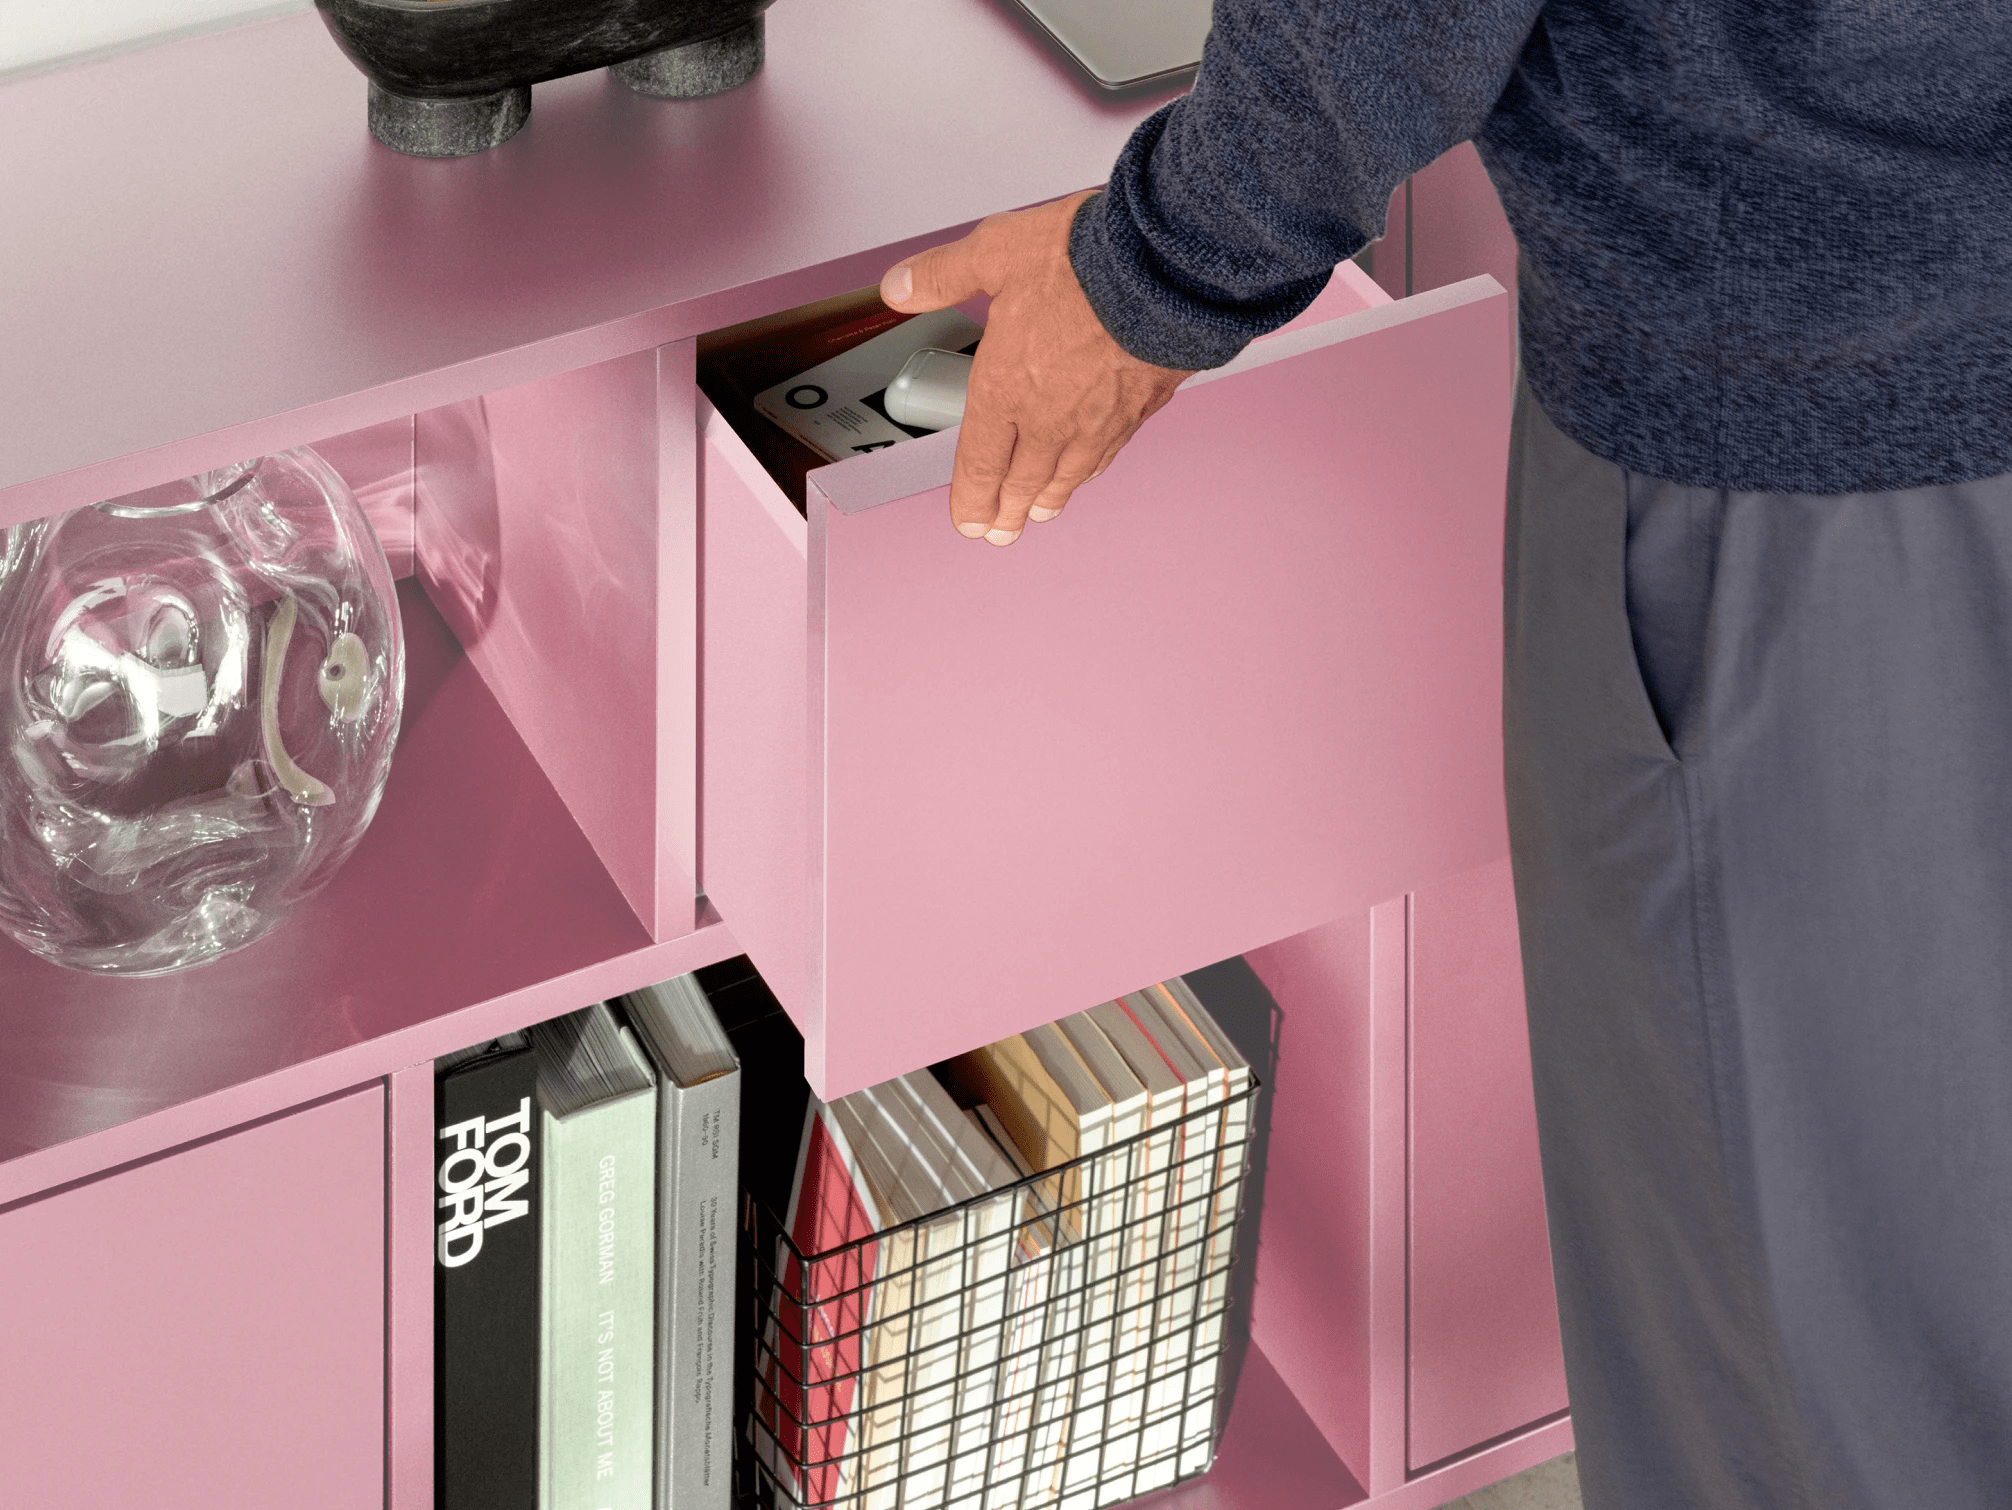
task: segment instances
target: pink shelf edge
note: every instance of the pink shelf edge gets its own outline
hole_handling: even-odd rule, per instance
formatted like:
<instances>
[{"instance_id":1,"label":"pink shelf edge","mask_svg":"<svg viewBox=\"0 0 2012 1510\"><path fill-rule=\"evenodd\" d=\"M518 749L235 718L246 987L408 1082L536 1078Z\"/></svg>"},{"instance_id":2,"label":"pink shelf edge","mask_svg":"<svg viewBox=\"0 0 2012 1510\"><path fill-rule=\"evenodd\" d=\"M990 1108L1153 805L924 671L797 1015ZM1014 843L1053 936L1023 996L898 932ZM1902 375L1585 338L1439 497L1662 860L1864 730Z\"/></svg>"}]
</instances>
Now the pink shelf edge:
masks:
<instances>
[{"instance_id":1,"label":"pink shelf edge","mask_svg":"<svg viewBox=\"0 0 2012 1510\"><path fill-rule=\"evenodd\" d=\"M427 1061L458 1048L527 1027L533 1023L733 956L742 951L723 921L708 908L705 922L691 933L587 966L341 1049L67 1141L21 1155L0 1165L0 1208L84 1178L168 1152L189 1143Z\"/></svg>"}]
</instances>

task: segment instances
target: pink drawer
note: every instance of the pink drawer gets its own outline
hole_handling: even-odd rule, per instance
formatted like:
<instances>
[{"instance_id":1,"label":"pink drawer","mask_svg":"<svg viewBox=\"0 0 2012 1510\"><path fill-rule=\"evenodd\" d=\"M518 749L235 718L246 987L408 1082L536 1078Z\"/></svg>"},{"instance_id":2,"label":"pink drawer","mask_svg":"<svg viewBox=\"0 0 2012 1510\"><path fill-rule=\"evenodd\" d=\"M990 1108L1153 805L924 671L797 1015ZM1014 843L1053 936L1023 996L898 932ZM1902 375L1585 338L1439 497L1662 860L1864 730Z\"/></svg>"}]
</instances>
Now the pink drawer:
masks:
<instances>
[{"instance_id":1,"label":"pink drawer","mask_svg":"<svg viewBox=\"0 0 2012 1510\"><path fill-rule=\"evenodd\" d=\"M724 421L706 419L701 449L701 871L702 886L805 1031L811 1084L828 1097L1314 925L1502 853L1499 727L1500 542L1512 340L1504 294L1482 277L1394 303L1348 265L1313 312L1220 370L1195 377L1065 514L1004 551L963 539L946 522L953 431L813 472L807 520L797 514Z\"/></svg>"}]
</instances>

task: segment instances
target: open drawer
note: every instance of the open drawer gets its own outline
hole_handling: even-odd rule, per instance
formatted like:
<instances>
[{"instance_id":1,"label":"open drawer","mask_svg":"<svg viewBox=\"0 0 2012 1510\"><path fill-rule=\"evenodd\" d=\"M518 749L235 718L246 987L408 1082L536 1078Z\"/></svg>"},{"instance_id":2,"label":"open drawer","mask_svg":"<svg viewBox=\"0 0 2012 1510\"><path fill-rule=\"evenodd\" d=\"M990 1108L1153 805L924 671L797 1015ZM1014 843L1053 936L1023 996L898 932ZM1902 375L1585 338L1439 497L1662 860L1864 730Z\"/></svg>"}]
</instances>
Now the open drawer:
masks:
<instances>
[{"instance_id":1,"label":"open drawer","mask_svg":"<svg viewBox=\"0 0 2012 1510\"><path fill-rule=\"evenodd\" d=\"M1345 265L1319 307L1221 369L1195 376L1061 516L1003 551L956 535L946 515L954 430L813 471L802 517L717 414L707 417L701 449L701 885L804 1031L810 1083L827 1098L1267 942L1497 857L1504 851L1499 736L1500 558L1512 347L1505 295L1485 276L1396 302Z\"/></svg>"}]
</instances>

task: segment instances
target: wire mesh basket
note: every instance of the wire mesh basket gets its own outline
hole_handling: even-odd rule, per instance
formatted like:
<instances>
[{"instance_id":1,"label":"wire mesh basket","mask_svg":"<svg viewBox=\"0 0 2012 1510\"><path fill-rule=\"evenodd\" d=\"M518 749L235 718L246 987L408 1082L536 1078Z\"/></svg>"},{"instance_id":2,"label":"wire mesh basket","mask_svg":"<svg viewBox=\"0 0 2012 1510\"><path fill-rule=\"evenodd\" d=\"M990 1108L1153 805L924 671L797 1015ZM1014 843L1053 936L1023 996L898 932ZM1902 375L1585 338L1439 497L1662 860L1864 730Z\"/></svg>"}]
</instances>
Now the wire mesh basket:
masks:
<instances>
[{"instance_id":1,"label":"wire mesh basket","mask_svg":"<svg viewBox=\"0 0 2012 1510\"><path fill-rule=\"evenodd\" d=\"M801 1252L784 1219L743 1197L742 1375L734 1471L737 1504L775 1510L1095 1510L1205 1472L1213 1458L1230 1286L1257 1084L1232 1096L956 1207L818 1253Z\"/></svg>"}]
</instances>

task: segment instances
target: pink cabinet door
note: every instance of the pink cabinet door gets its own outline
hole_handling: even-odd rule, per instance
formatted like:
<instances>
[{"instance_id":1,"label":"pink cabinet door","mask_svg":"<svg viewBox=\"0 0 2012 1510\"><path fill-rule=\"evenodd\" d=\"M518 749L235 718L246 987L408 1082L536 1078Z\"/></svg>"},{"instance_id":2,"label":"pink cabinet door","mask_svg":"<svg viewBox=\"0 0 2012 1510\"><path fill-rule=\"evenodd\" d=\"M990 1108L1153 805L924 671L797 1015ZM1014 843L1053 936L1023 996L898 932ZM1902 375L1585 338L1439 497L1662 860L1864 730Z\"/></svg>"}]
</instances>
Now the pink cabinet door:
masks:
<instances>
[{"instance_id":1,"label":"pink cabinet door","mask_svg":"<svg viewBox=\"0 0 2012 1510\"><path fill-rule=\"evenodd\" d=\"M710 422L702 448L703 704L701 872L704 889L805 1031L810 1083L827 1098L1350 912L1500 853L1499 582L1511 338L1503 292L1486 277L1393 304L1350 266L1329 295L1342 312L1259 342L1228 367L1194 378L1066 512L1004 551L959 537L946 520L952 431L813 472L808 521L796 515L723 422Z\"/></svg>"},{"instance_id":2,"label":"pink cabinet door","mask_svg":"<svg viewBox=\"0 0 2012 1510\"><path fill-rule=\"evenodd\" d=\"M1409 1023L1409 1282L1408 1463L1416 1471L1563 1409L1567 1402L1545 1218L1513 897L1507 859L1422 887L1411 896Z\"/></svg>"},{"instance_id":3,"label":"pink cabinet door","mask_svg":"<svg viewBox=\"0 0 2012 1510\"><path fill-rule=\"evenodd\" d=\"M382 1088L373 1085L290 1115L173 1153L0 1212L0 1504L77 1510L363 1510L385 1503L385 1114Z\"/></svg>"}]
</instances>

